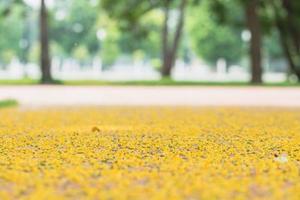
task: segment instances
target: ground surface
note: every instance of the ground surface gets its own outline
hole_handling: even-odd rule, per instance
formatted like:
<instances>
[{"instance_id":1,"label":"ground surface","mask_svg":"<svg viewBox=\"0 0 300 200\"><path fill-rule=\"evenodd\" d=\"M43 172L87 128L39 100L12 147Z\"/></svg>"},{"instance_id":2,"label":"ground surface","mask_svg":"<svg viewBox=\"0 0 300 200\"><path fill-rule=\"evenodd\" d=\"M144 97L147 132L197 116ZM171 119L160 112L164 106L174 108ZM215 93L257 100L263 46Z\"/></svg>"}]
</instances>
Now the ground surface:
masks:
<instances>
[{"instance_id":1,"label":"ground surface","mask_svg":"<svg viewBox=\"0 0 300 200\"><path fill-rule=\"evenodd\" d=\"M140 86L132 87L126 86L122 87L114 86L52 86L0 86L0 99L16 99L22 106L60 106L71 105L75 106L84 105L177 105L200 106L273 106L296 107L300 107L300 87L291 88L279 87L191 87L146 87Z\"/></svg>"},{"instance_id":2,"label":"ground surface","mask_svg":"<svg viewBox=\"0 0 300 200\"><path fill-rule=\"evenodd\" d=\"M0 199L101 199L298 199L300 190L300 113L300 109L226 108L160 107L117 107L40 109L22 108L0 109Z\"/></svg>"}]
</instances>

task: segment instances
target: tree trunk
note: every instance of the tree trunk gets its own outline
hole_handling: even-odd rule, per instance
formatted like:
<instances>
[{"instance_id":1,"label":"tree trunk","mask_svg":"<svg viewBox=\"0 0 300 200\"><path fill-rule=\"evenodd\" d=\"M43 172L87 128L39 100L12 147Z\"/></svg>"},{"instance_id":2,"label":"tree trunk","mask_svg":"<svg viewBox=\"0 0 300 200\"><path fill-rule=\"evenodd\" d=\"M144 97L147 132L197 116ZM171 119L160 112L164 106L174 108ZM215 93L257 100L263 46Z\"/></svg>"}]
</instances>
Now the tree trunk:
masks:
<instances>
[{"instance_id":1,"label":"tree trunk","mask_svg":"<svg viewBox=\"0 0 300 200\"><path fill-rule=\"evenodd\" d=\"M292 54L286 37L284 33L281 32L280 34L280 38L282 45L285 56L288 62L290 68L293 73L297 76L298 82L300 82L300 66L297 66ZM299 60L300 58L300 57L298 58Z\"/></svg>"},{"instance_id":2,"label":"tree trunk","mask_svg":"<svg viewBox=\"0 0 300 200\"><path fill-rule=\"evenodd\" d=\"M41 82L42 84L46 84L53 83L53 80L51 74L51 63L49 53L49 45L48 26L48 16L45 0L41 0L40 17L40 43L41 47L40 64L42 76L41 78Z\"/></svg>"},{"instance_id":3,"label":"tree trunk","mask_svg":"<svg viewBox=\"0 0 300 200\"><path fill-rule=\"evenodd\" d=\"M294 9L293 1L287 0L282 0L282 4L285 9L287 14L286 19L286 25L288 28L290 35L290 36L293 41L297 54L300 54L300 32L298 20L299 14L298 16L297 10Z\"/></svg>"},{"instance_id":4,"label":"tree trunk","mask_svg":"<svg viewBox=\"0 0 300 200\"><path fill-rule=\"evenodd\" d=\"M174 66L176 60L178 49L178 48L182 34L184 25L185 13L185 9L187 1L188 0L182 0L180 5L179 12L179 20L177 25L175 34L173 44L173 46L171 50L171 61L172 61L171 65Z\"/></svg>"},{"instance_id":5,"label":"tree trunk","mask_svg":"<svg viewBox=\"0 0 300 200\"><path fill-rule=\"evenodd\" d=\"M251 83L255 84L259 84L262 83L262 74L263 72L261 64L261 27L259 18L258 13L258 5L259 1L257 0L249 0L246 5L246 17L248 29L250 30L251 34L250 48L251 66L251 75L252 75L251 79Z\"/></svg>"},{"instance_id":6,"label":"tree trunk","mask_svg":"<svg viewBox=\"0 0 300 200\"><path fill-rule=\"evenodd\" d=\"M166 0L164 10L164 20L162 32L162 66L161 73L163 77L169 77L171 74L171 68L172 68L170 59L170 55L169 48L170 50L169 43L169 30L168 26L169 16L169 0Z\"/></svg>"},{"instance_id":7,"label":"tree trunk","mask_svg":"<svg viewBox=\"0 0 300 200\"><path fill-rule=\"evenodd\" d=\"M288 14L288 16L284 18L283 19L280 15L280 10L273 2L272 6L275 13L275 17L276 25L280 35L280 40L284 54L285 56L291 71L297 76L299 83L300 81L300 48L300 44L299 40L298 35L300 35L300 31L296 29L297 23L295 23L295 19L292 15L294 14L292 7L292 6L289 1L285 0L282 0L283 5L286 10Z\"/></svg>"},{"instance_id":8,"label":"tree trunk","mask_svg":"<svg viewBox=\"0 0 300 200\"><path fill-rule=\"evenodd\" d=\"M165 14L165 18L163 28L163 35L162 33L163 42L162 40L163 46L163 57L162 76L165 77L170 77L171 73L171 71L175 63L177 56L178 48L182 34L184 25L185 11L187 0L181 0L181 3L179 9L179 17L175 32L174 38L170 42L170 37L168 28L169 12L169 1L167 1L164 14Z\"/></svg>"}]
</instances>

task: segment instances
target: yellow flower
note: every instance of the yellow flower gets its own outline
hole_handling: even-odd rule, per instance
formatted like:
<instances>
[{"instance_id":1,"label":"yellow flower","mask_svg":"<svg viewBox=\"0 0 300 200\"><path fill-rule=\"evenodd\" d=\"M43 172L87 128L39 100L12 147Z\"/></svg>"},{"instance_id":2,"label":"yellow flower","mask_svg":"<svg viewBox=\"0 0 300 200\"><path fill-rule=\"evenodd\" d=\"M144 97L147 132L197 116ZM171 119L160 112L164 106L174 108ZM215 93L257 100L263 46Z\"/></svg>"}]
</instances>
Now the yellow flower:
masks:
<instances>
[{"instance_id":1,"label":"yellow flower","mask_svg":"<svg viewBox=\"0 0 300 200\"><path fill-rule=\"evenodd\" d=\"M107 107L97 108L92 108L10 109L0 110L0 199L165 199L298 199L300 191L300 122L300 109L229 108L161 107Z\"/></svg>"}]
</instances>

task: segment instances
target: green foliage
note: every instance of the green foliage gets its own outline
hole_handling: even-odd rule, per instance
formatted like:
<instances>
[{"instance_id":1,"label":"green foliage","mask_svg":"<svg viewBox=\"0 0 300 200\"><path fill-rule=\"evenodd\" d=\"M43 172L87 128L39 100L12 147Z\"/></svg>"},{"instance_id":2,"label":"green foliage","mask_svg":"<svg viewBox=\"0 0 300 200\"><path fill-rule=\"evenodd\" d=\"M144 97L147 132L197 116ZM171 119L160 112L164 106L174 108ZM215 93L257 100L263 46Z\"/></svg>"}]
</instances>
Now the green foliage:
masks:
<instances>
[{"instance_id":1,"label":"green foliage","mask_svg":"<svg viewBox=\"0 0 300 200\"><path fill-rule=\"evenodd\" d=\"M265 50L269 55L271 59L275 59L282 58L283 56L283 52L280 45L280 38L279 34L277 30L273 28L273 30L269 33L268 37L265 38L264 43Z\"/></svg>"},{"instance_id":2,"label":"green foliage","mask_svg":"<svg viewBox=\"0 0 300 200\"><path fill-rule=\"evenodd\" d=\"M20 47L20 40L22 36L23 25L22 20L19 19L22 17L22 7L18 6L15 6L9 15L5 17L5 20L0 20L0 63L7 64L10 62L13 57L20 57L22 53L22 49Z\"/></svg>"},{"instance_id":3,"label":"green foliage","mask_svg":"<svg viewBox=\"0 0 300 200\"><path fill-rule=\"evenodd\" d=\"M244 6L246 1L249 1L247 0L202 0L202 4L209 9L210 17L218 24L225 25L229 25L234 28L237 29L242 29L245 27Z\"/></svg>"},{"instance_id":4,"label":"green foliage","mask_svg":"<svg viewBox=\"0 0 300 200\"><path fill-rule=\"evenodd\" d=\"M117 44L113 42L108 41L110 40L105 40L102 45L103 49L101 52L102 63L104 68L107 68L113 64L120 54L120 52L119 48Z\"/></svg>"},{"instance_id":5,"label":"green foliage","mask_svg":"<svg viewBox=\"0 0 300 200\"><path fill-rule=\"evenodd\" d=\"M110 18L105 14L100 15L100 24L102 28L105 28L102 30L100 29L103 33L101 44L100 55L101 55L103 67L106 68L110 67L120 55L121 53L119 42L121 35L122 35L115 21Z\"/></svg>"},{"instance_id":6,"label":"green foliage","mask_svg":"<svg viewBox=\"0 0 300 200\"><path fill-rule=\"evenodd\" d=\"M60 44L64 51L67 57L72 53L78 46L86 46L88 51L89 55L94 55L98 52L99 48L99 42L96 35L97 29L96 24L98 17L98 8L89 1L83 0L74 0L70 1L63 1L57 4L55 9L52 14L51 33L52 40L59 44Z\"/></svg>"},{"instance_id":7,"label":"green foliage","mask_svg":"<svg viewBox=\"0 0 300 200\"><path fill-rule=\"evenodd\" d=\"M29 54L28 56L28 60L33 63L38 63L39 61L40 51L40 47L39 42L38 44L37 42L33 44L30 48Z\"/></svg>"},{"instance_id":8,"label":"green foliage","mask_svg":"<svg viewBox=\"0 0 300 200\"><path fill-rule=\"evenodd\" d=\"M142 17L138 26L136 26L134 30L123 31L119 41L120 41L120 47L122 51L128 54L132 54L135 50L142 50L146 54L148 58L156 58L160 57L161 41L161 31L162 15L159 10L154 10L149 12Z\"/></svg>"},{"instance_id":9,"label":"green foliage","mask_svg":"<svg viewBox=\"0 0 300 200\"><path fill-rule=\"evenodd\" d=\"M87 48L85 48L87 47L82 45L77 47L73 50L73 57L79 61L81 61L82 62L87 60L89 56L89 53Z\"/></svg>"},{"instance_id":10,"label":"green foliage","mask_svg":"<svg viewBox=\"0 0 300 200\"><path fill-rule=\"evenodd\" d=\"M102 0L101 3L102 7L109 13L110 17L114 18L119 20L119 26L123 29L131 29L139 23L141 18L148 12L149 12L154 9L159 7L166 0L151 0L153 1L141 0Z\"/></svg>"},{"instance_id":11,"label":"green foliage","mask_svg":"<svg viewBox=\"0 0 300 200\"><path fill-rule=\"evenodd\" d=\"M231 27L219 24L218 22L214 20L213 16L209 10L208 4L207 3L200 6L191 8L189 13L188 20L188 30L192 48L196 52L198 56L202 58L208 62L214 64L219 58L223 58L227 60L230 64L235 64L239 62L243 55L243 43L241 37L241 31L237 28L235 29Z\"/></svg>"},{"instance_id":12,"label":"green foliage","mask_svg":"<svg viewBox=\"0 0 300 200\"><path fill-rule=\"evenodd\" d=\"M163 17L161 10L165 0L155 0L149 1L143 0L139 1L133 0L102 0L101 3L102 6L106 11L109 14L110 18L116 20L118 28L122 34L118 41L121 49L122 53L127 54L132 54L137 51L143 51L147 59L156 59L161 57L161 28ZM177 0L171 0L172 4L176 4Z\"/></svg>"},{"instance_id":13,"label":"green foliage","mask_svg":"<svg viewBox=\"0 0 300 200\"><path fill-rule=\"evenodd\" d=\"M69 0L65 1L57 1L54 7L49 8L50 20L50 34L51 54L61 60L72 57L81 62L100 56L105 67L110 67L121 55L128 55L137 60L148 60L156 67L161 66L161 35L163 19L163 11L166 1L171 1L170 6L172 13L178 6L179 0L100 0L101 6L96 6L95 0ZM186 20L183 44L179 48L179 55L187 60L189 55L195 55L214 65L218 58L225 58L229 64L237 64L246 54L246 44L241 39L241 33L246 27L244 16L244 7L249 0L190 0ZM0 2L0 65L6 65L14 58L18 58L23 61L23 57L28 57L29 61L38 63L40 51L38 33L38 9L31 9L25 6L22 0L6 0ZM300 20L300 1L290 1L294 12L289 12L283 5L284 0L272 0L268 1L260 1L259 13L265 36L264 49L272 60L284 57L276 25L276 13L284 24L285 34L294 58L299 57L300 42L299 38ZM21 48L21 39L30 34L29 55L26 50ZM106 33L103 38L97 38L97 33L102 28ZM26 9L29 13L29 27L26 21ZM278 10L273 9L272 2ZM26 32L26 28L31 30ZM297 33L298 37L293 36Z\"/></svg>"}]
</instances>

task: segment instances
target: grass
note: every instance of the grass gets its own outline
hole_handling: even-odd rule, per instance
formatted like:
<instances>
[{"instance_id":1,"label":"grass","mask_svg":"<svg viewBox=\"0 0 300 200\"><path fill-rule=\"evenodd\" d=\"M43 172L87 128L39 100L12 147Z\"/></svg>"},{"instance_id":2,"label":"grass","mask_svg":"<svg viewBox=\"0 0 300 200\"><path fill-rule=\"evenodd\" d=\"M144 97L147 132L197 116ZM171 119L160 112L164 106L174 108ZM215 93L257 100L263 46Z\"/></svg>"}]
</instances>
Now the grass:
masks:
<instances>
[{"instance_id":1,"label":"grass","mask_svg":"<svg viewBox=\"0 0 300 200\"><path fill-rule=\"evenodd\" d=\"M18 105L18 102L15 100L11 99L8 99L4 100L0 100L0 108L13 107Z\"/></svg>"},{"instance_id":2,"label":"grass","mask_svg":"<svg viewBox=\"0 0 300 200\"><path fill-rule=\"evenodd\" d=\"M92 80L79 80L55 81L56 86L57 85L82 86L227 86L240 87L240 86L244 87L248 86L269 87L299 87L300 83L281 82L279 83L265 83L261 85L252 85L247 82L230 82L196 81L176 81L171 79L165 78L167 79L155 80L144 80L122 81L114 81ZM28 85L38 85L40 81L31 79L23 79L19 80L0 80L0 85L6 86L15 85L19 86Z\"/></svg>"},{"instance_id":3,"label":"grass","mask_svg":"<svg viewBox=\"0 0 300 200\"><path fill-rule=\"evenodd\" d=\"M248 84L249 83L241 82L210 82L190 81L176 81L169 79L162 79L160 80L147 80L127 81L88 81L90 80L84 81L64 81L63 84L68 85L81 86L79 85L88 86L94 86L92 85L99 86L247 86Z\"/></svg>"},{"instance_id":4,"label":"grass","mask_svg":"<svg viewBox=\"0 0 300 200\"><path fill-rule=\"evenodd\" d=\"M22 109L8 109L1 111L0 130L1 135L0 166L0 199L120 199L124 200L139 199L179 199L265 199L299 199L300 185L299 177L300 163L300 149L299 145L300 115L299 109L227 108L160 107L108 107L94 108Z\"/></svg>"},{"instance_id":5,"label":"grass","mask_svg":"<svg viewBox=\"0 0 300 200\"><path fill-rule=\"evenodd\" d=\"M0 80L0 85L4 86L9 85L35 85L39 83L39 81L38 80L30 79L22 79L18 80Z\"/></svg>"},{"instance_id":6,"label":"grass","mask_svg":"<svg viewBox=\"0 0 300 200\"><path fill-rule=\"evenodd\" d=\"M265 83L261 85L252 85L247 82L219 82L191 81L177 81L169 79L161 79L163 80L143 81L93 81L89 80L83 81L62 81L63 85L82 86L226 86L241 87L239 86L245 87L249 86L268 87L295 87L300 86L300 84L296 83L290 83L286 82L278 83Z\"/></svg>"}]
</instances>

